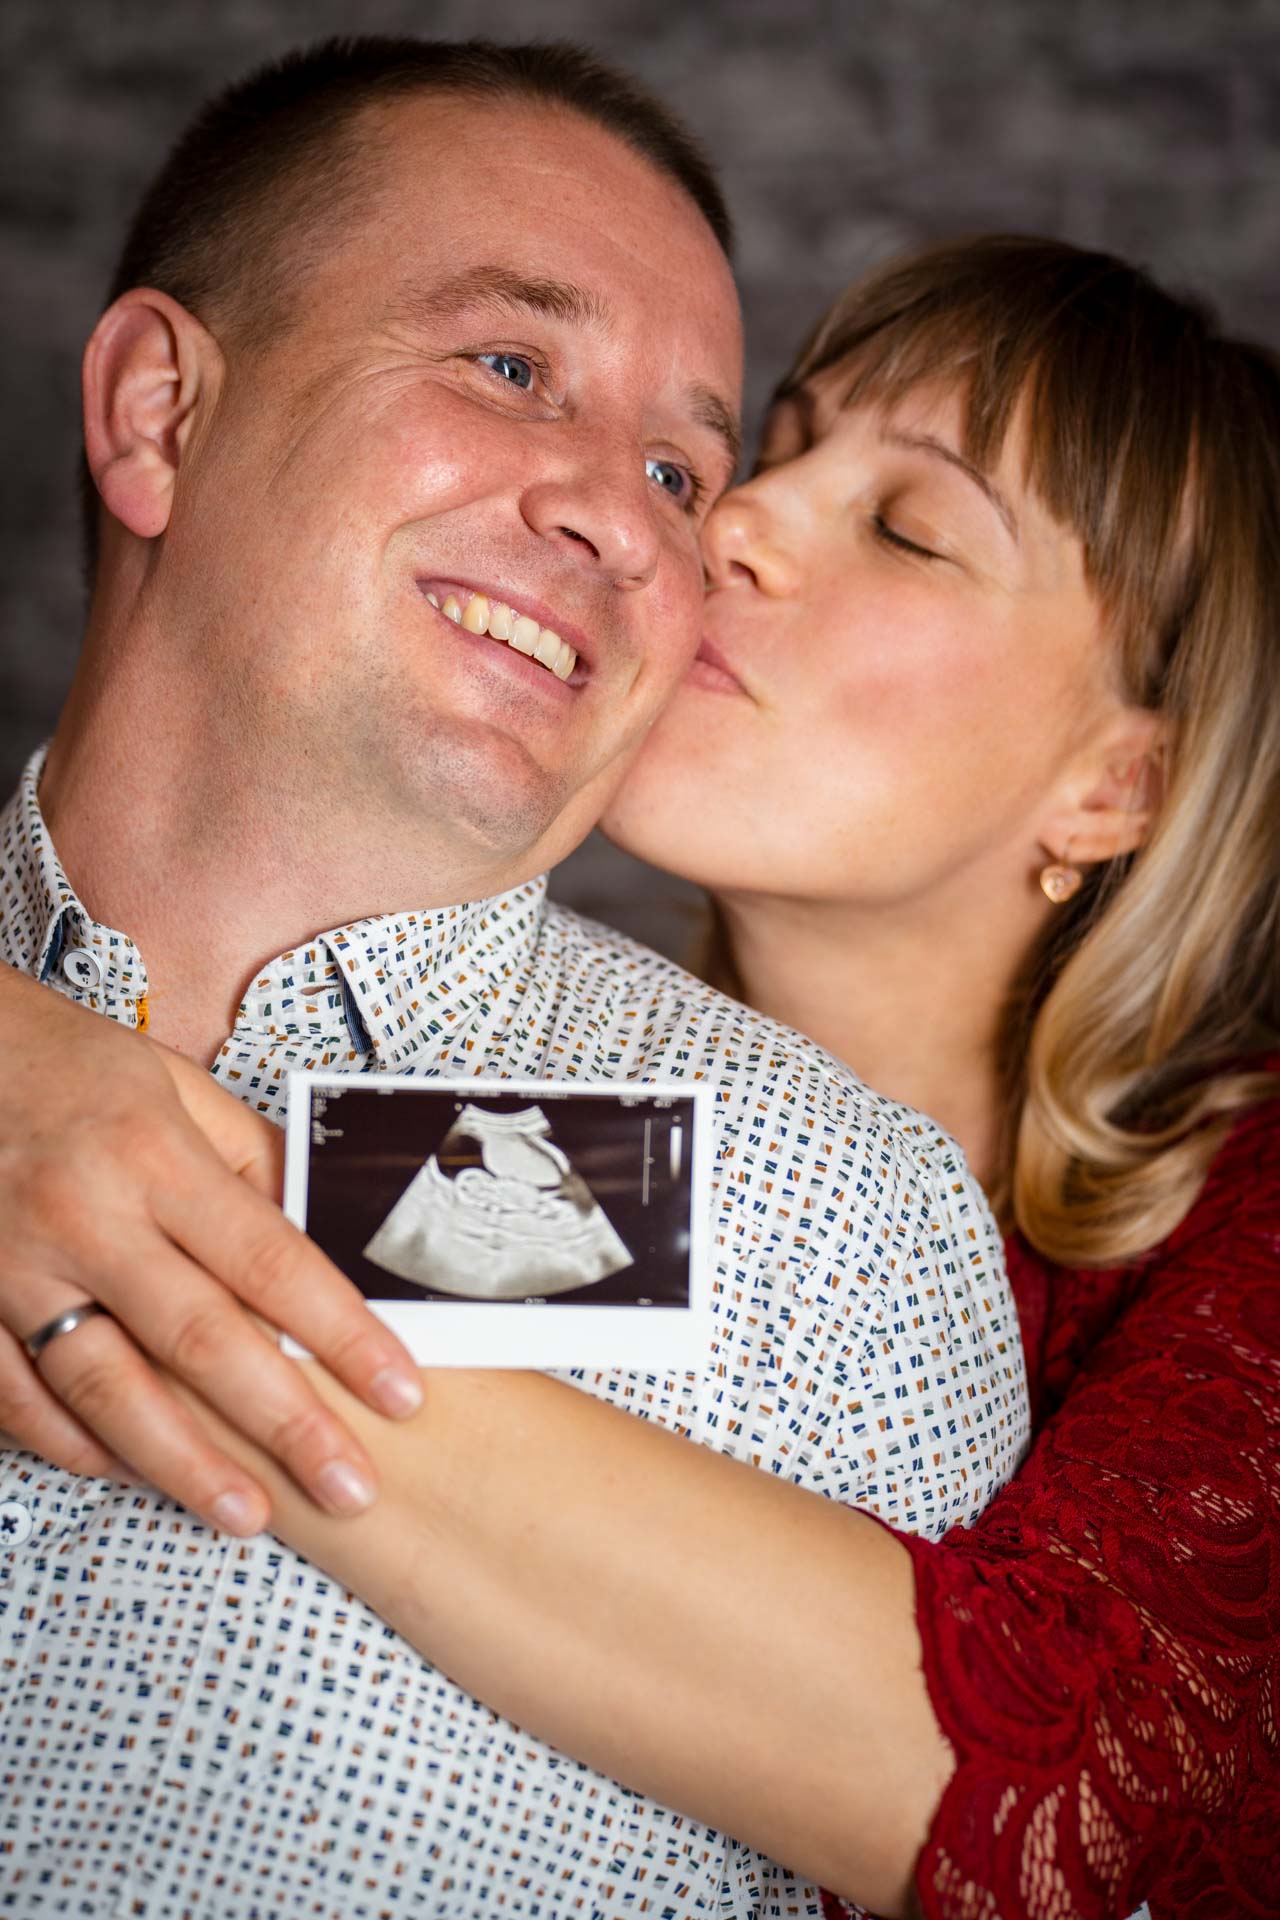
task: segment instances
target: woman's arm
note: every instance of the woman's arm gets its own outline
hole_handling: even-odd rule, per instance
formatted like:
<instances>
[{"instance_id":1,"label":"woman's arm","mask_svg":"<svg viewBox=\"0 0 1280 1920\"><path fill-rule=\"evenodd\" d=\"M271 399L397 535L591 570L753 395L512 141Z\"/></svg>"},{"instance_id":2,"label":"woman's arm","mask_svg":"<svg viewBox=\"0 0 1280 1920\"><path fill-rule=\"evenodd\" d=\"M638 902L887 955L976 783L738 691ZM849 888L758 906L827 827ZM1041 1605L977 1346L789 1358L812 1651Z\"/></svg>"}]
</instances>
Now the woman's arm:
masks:
<instances>
[{"instance_id":1,"label":"woman's arm","mask_svg":"<svg viewBox=\"0 0 1280 1920\"><path fill-rule=\"evenodd\" d=\"M348 1385L387 1412L404 1411L384 1391L394 1376L416 1391L417 1372L395 1336L369 1313L357 1291L277 1209L283 1135L190 1062L0 964L0 1051L6 1066L0 1128L0 1430L14 1442L77 1473L113 1475L120 1459L224 1530L252 1533L266 1523L267 1503L251 1478L218 1448L165 1386L151 1358L167 1363L287 1465L316 1498L333 1508L335 1462L376 1481L373 1462L242 1309L242 1302L303 1339ZM51 1319L90 1299L111 1311L51 1343L34 1366L21 1342ZM243 1503L239 1523L222 1503L230 1495Z\"/></svg>"},{"instance_id":2,"label":"woman's arm","mask_svg":"<svg viewBox=\"0 0 1280 1920\"><path fill-rule=\"evenodd\" d=\"M1274 1099L1237 1124L1190 1215L1141 1275L1141 1284L1108 1334L1080 1353L1071 1310L1079 1275L1054 1273L1057 1362L1079 1352L1078 1371L1023 1467L971 1530L957 1530L938 1547L908 1540L917 1573L917 1606L931 1700L957 1760L917 1871L924 1912L950 1920L1016 1911L1036 1920L1067 1912L1093 1920L1119 1920L1148 1909L1152 1915L1273 1913L1280 1880L1280 1746L1275 1738L1280 1662L1280 1101Z\"/></svg>"},{"instance_id":3,"label":"woman's arm","mask_svg":"<svg viewBox=\"0 0 1280 1920\"><path fill-rule=\"evenodd\" d=\"M277 1532L366 1600L443 1671L499 1711L624 1783L737 1836L846 1897L887 1915L912 1911L912 1873L924 1912L938 1920L977 1920L993 1912L1121 1920L1147 1900L1155 1913L1182 1911L1201 1889L1264 1898L1280 1823L1280 1767L1270 1709L1280 1685L1280 1307L1274 1279L1280 1199L1280 1115L1261 1114L1238 1130L1201 1201L1128 1312L1092 1354L1022 1470L975 1524L936 1544L901 1540L868 1519L536 1375L431 1373L424 1411L404 1428L380 1430L317 1370L314 1381L376 1449L388 1491L375 1513L340 1526L317 1514L276 1474Z\"/></svg>"},{"instance_id":4,"label":"woman's arm","mask_svg":"<svg viewBox=\"0 0 1280 1920\"><path fill-rule=\"evenodd\" d=\"M312 1380L377 1456L384 1494L371 1514L338 1523L324 1517L279 1473L227 1431L219 1434L270 1487L278 1535L360 1595L442 1671L504 1715L614 1779L725 1832L886 1916L910 1912L912 1871L951 1765L922 1683L910 1560L900 1541L874 1521L681 1438L538 1374L430 1372L424 1411L400 1427L381 1426L316 1367Z\"/></svg>"}]
</instances>

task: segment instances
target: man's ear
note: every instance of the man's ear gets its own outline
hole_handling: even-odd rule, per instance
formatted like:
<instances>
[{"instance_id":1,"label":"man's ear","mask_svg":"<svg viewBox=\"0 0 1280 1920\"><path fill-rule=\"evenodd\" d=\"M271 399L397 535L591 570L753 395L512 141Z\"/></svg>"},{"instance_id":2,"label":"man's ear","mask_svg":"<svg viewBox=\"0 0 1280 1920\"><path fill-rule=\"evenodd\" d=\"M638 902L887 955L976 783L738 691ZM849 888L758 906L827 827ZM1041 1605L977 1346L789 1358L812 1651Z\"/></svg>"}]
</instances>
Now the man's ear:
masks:
<instances>
[{"instance_id":1,"label":"man's ear","mask_svg":"<svg viewBox=\"0 0 1280 1920\"><path fill-rule=\"evenodd\" d=\"M1091 865L1134 852L1146 842L1163 799L1167 725L1160 715L1138 708L1128 708L1095 746L1086 765L1070 780L1071 792L1045 822L1039 843L1058 860L1074 865Z\"/></svg>"},{"instance_id":2,"label":"man's ear","mask_svg":"<svg viewBox=\"0 0 1280 1920\"><path fill-rule=\"evenodd\" d=\"M163 532L169 520L178 468L199 409L212 403L220 383L222 355L214 339L197 319L170 297L152 288L129 289L102 314L85 348L82 373L86 457L95 483L107 510L137 537L150 540Z\"/></svg>"}]
</instances>

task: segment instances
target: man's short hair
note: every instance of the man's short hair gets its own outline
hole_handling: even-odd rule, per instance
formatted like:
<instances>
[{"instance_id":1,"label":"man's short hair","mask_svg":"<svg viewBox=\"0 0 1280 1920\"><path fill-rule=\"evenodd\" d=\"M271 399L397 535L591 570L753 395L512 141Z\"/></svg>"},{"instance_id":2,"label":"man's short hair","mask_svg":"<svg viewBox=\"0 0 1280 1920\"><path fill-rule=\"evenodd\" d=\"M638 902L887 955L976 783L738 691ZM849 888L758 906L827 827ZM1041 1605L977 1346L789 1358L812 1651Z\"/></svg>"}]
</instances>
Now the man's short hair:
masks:
<instances>
[{"instance_id":1,"label":"man's short hair","mask_svg":"<svg viewBox=\"0 0 1280 1920\"><path fill-rule=\"evenodd\" d=\"M343 218L356 212L375 172L374 149L359 138L355 123L366 108L433 93L482 102L528 103L573 112L610 132L678 185L700 211L726 255L732 250L732 224L713 169L694 136L641 85L568 42L500 44L482 38L455 42L363 35L333 38L289 53L229 86L205 104L175 143L137 209L111 281L106 305L134 286L155 286L239 346L262 347L287 325L308 266L322 258ZM83 470L86 564L91 578L96 561L99 500L86 466Z\"/></svg>"},{"instance_id":2,"label":"man's short hair","mask_svg":"<svg viewBox=\"0 0 1280 1920\"><path fill-rule=\"evenodd\" d=\"M107 303L134 286L156 286L203 319L229 321L237 337L261 342L286 320L290 295L308 261L318 256L369 177L368 153L353 135L356 116L370 106L434 92L482 102L512 101L567 109L605 128L677 183L700 210L726 255L731 247L731 223L714 172L694 137L638 84L571 43L498 44L481 38L455 42L369 36L334 38L290 53L234 83L208 102L178 139L138 208L113 277Z\"/></svg>"}]
</instances>

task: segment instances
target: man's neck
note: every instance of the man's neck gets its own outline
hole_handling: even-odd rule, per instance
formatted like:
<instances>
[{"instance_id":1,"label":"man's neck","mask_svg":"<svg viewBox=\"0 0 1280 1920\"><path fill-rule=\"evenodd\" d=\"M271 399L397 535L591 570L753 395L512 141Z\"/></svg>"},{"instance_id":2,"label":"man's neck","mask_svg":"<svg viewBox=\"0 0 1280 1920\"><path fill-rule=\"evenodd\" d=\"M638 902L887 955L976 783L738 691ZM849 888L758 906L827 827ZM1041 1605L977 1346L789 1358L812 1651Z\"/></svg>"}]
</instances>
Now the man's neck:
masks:
<instances>
[{"instance_id":1,"label":"man's neck","mask_svg":"<svg viewBox=\"0 0 1280 1920\"><path fill-rule=\"evenodd\" d=\"M269 743L218 736L225 719L169 687L162 712L133 655L112 659L110 673L81 672L51 745L40 790L41 809L71 885L93 918L128 935L142 954L150 983L149 1032L207 1066L230 1031L245 988L266 962L334 927L395 912L476 899L531 875L505 873L418 822L411 833L350 794L335 800L318 780L313 804L286 786L271 788Z\"/></svg>"},{"instance_id":2,"label":"man's neck","mask_svg":"<svg viewBox=\"0 0 1280 1920\"><path fill-rule=\"evenodd\" d=\"M998 1055L1001 1025L1020 963L1043 916L1035 901L1013 900L1005 919L972 915L971 896L883 909L738 896L723 901L739 993L748 1003L806 1033L852 1067L873 1089L929 1115L958 1140L978 1178L990 1188L998 1171L1002 1124Z\"/></svg>"}]
</instances>

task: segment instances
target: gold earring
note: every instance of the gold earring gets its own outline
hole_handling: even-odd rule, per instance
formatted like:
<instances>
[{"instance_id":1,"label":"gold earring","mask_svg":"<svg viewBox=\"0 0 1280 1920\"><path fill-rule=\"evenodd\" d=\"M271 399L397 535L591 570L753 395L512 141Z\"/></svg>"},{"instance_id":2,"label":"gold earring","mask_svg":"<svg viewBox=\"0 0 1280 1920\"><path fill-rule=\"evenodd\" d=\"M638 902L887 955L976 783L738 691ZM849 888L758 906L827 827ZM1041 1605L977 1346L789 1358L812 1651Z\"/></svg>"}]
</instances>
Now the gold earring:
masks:
<instances>
[{"instance_id":1,"label":"gold earring","mask_svg":"<svg viewBox=\"0 0 1280 1920\"><path fill-rule=\"evenodd\" d=\"M1082 884L1083 876L1080 870L1067 862L1071 843L1068 839L1061 860L1052 862L1044 867L1039 876L1039 884L1046 897L1055 905L1062 905L1075 896Z\"/></svg>"}]
</instances>

